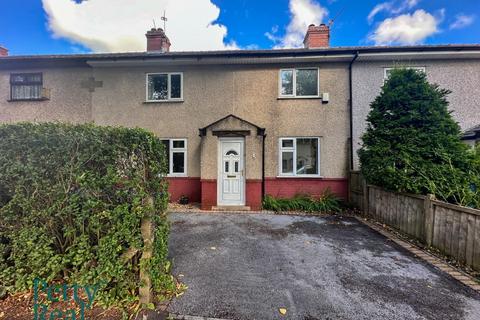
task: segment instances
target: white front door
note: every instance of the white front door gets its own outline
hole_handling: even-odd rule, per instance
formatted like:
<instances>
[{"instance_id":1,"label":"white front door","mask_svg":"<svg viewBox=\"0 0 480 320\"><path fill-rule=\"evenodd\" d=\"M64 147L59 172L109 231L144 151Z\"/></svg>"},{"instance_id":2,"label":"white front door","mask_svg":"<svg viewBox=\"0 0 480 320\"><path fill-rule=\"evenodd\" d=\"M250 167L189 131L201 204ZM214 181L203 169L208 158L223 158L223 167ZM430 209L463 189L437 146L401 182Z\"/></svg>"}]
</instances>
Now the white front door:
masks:
<instances>
[{"instance_id":1,"label":"white front door","mask_svg":"<svg viewBox=\"0 0 480 320\"><path fill-rule=\"evenodd\" d=\"M219 138L219 145L218 178L218 205L228 205L237 206L245 204L245 189L244 166L244 138Z\"/></svg>"}]
</instances>

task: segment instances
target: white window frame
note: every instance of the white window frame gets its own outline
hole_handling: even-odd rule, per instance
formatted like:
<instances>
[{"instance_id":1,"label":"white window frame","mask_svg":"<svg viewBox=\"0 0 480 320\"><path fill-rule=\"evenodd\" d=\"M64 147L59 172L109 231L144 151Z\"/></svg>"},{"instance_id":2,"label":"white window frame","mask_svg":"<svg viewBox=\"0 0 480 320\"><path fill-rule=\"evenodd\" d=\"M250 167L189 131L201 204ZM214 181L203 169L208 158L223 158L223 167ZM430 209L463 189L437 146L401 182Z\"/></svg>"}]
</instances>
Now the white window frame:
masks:
<instances>
[{"instance_id":1,"label":"white window frame","mask_svg":"<svg viewBox=\"0 0 480 320\"><path fill-rule=\"evenodd\" d=\"M424 66L403 66L399 67L384 67L384 74L383 78L384 82L388 79L387 74L388 71L399 68L412 69L421 71L426 74L426 67Z\"/></svg>"},{"instance_id":2,"label":"white window frame","mask_svg":"<svg viewBox=\"0 0 480 320\"><path fill-rule=\"evenodd\" d=\"M183 80L183 72L160 72L156 73L146 73L146 83L145 81L146 87L146 101L149 102L164 102L179 101L183 101L183 91L184 87ZM157 75L167 75L167 87L168 95L167 99L157 99L159 100L152 99L154 100L149 99L148 88L149 90L148 82L149 76L154 76ZM180 84L181 88L180 93L180 97L178 98L172 98L171 95L171 76L173 75L180 75Z\"/></svg>"},{"instance_id":3,"label":"white window frame","mask_svg":"<svg viewBox=\"0 0 480 320\"><path fill-rule=\"evenodd\" d=\"M321 177L321 161L320 157L321 151L320 153L321 147L321 137L313 137L301 136L299 137L283 137L279 138L279 151L278 155L279 165L279 169L278 176L281 177ZM297 174L297 139L317 139L317 162L318 174ZM283 173L283 167L282 156L283 152L293 152L293 173ZM285 140L293 140L293 147L282 147L282 142Z\"/></svg>"},{"instance_id":4,"label":"white window frame","mask_svg":"<svg viewBox=\"0 0 480 320\"><path fill-rule=\"evenodd\" d=\"M303 67L301 68L284 68L279 70L278 79L279 79L278 84L278 94L279 98L291 98L300 99L307 98L305 99L312 98L320 98L320 75L319 68L317 67ZM296 71L299 70L310 70L312 69L316 69L317 71L317 95L301 96L297 96L296 93ZM292 71L293 75L293 87L292 94L290 95L283 95L282 92L282 76L281 76L283 71Z\"/></svg>"},{"instance_id":5,"label":"white window frame","mask_svg":"<svg viewBox=\"0 0 480 320\"><path fill-rule=\"evenodd\" d=\"M169 160L168 177L183 177L187 176L187 154L188 156L187 149L187 139L183 138L162 138L159 140L168 140L169 142L169 148L168 152ZM184 157L184 172L173 172L173 154L175 153L183 153ZM176 141L183 141L184 143L184 148L174 148L173 146L173 142Z\"/></svg>"}]
</instances>

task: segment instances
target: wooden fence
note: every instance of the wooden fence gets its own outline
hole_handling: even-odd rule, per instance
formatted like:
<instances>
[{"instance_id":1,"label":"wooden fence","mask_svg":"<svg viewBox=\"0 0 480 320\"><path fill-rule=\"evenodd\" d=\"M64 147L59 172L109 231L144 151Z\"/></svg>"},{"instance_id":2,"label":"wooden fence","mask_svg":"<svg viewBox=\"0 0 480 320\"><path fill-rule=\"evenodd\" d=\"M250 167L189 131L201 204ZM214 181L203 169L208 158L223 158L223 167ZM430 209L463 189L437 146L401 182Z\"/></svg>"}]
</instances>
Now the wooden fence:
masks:
<instances>
[{"instance_id":1,"label":"wooden fence","mask_svg":"<svg viewBox=\"0 0 480 320\"><path fill-rule=\"evenodd\" d=\"M349 196L350 202L360 208L367 215L378 221L401 231L419 240L428 246L433 247L454 258L459 262L476 270L480 271L480 210L455 205L436 200L431 195L426 196L389 192L375 186L367 185L359 172L355 171L350 173Z\"/></svg>"}]
</instances>

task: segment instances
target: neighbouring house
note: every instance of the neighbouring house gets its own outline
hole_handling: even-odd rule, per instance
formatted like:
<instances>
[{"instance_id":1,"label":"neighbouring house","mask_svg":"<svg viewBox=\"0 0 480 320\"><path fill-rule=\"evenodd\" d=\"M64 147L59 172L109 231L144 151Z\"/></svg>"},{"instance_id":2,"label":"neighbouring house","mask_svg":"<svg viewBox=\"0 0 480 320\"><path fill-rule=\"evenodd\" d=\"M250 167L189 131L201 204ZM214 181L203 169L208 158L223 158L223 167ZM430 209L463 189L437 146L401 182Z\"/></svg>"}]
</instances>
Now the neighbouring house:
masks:
<instances>
[{"instance_id":1,"label":"neighbouring house","mask_svg":"<svg viewBox=\"0 0 480 320\"><path fill-rule=\"evenodd\" d=\"M396 61L396 56L415 56L417 52L430 52L432 57L446 50L480 53L479 46L361 47L329 48L329 27L310 25L302 49L248 50L190 52L170 52L170 41L161 28L147 31L147 52L60 55L0 56L0 122L34 121L91 122L101 125L139 126L152 131L163 140L168 151L171 201L177 201L183 194L194 202L200 202L203 209L222 207L260 209L263 195L268 194L277 197L289 197L299 194L319 195L328 188L342 198L347 197L349 171L351 167L352 131L351 111L354 106L354 121L361 118L356 112L359 94L350 90L366 90L366 110L372 92L373 98L379 87L370 74L360 77L356 65L363 55L370 54ZM360 89L356 82L362 82Z\"/></svg>"},{"instance_id":2,"label":"neighbouring house","mask_svg":"<svg viewBox=\"0 0 480 320\"><path fill-rule=\"evenodd\" d=\"M397 67L413 68L426 73L429 82L436 83L443 88L451 90L448 99L453 117L459 124L464 133L463 140L470 144L479 139L480 105L478 98L480 94L480 45L440 45L436 46L425 46L391 47L385 51L381 46L368 52L361 49L352 66L352 130L353 144L352 148L353 160L352 165L354 169L359 170L359 164L357 151L361 146L361 138L366 128L366 118L370 110L370 104L380 92L382 86L392 68Z\"/></svg>"},{"instance_id":3,"label":"neighbouring house","mask_svg":"<svg viewBox=\"0 0 480 320\"><path fill-rule=\"evenodd\" d=\"M462 137L462 140L470 146L473 147L478 144L480 143L480 123L479 125L472 127L465 131ZM480 112L480 108L479 108L475 111Z\"/></svg>"}]
</instances>

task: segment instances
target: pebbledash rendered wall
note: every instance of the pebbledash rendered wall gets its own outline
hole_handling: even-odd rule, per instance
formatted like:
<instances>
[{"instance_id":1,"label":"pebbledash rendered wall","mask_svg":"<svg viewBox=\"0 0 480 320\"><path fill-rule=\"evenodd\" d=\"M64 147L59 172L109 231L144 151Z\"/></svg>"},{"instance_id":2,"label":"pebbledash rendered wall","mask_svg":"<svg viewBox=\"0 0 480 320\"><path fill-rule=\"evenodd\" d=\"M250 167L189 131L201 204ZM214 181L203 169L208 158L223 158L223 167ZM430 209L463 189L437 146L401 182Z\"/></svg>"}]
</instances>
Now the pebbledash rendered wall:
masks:
<instances>
[{"instance_id":1,"label":"pebbledash rendered wall","mask_svg":"<svg viewBox=\"0 0 480 320\"><path fill-rule=\"evenodd\" d=\"M309 193L320 194L327 186L343 197L347 196L348 185L347 180L349 120L348 109L348 65L344 63L322 63L322 64L215 66L174 66L127 68L93 68L94 78L103 81L103 88L97 89L93 97L93 115L96 123L107 125L141 126L153 131L158 136L164 138L186 138L188 143L187 176L170 178L172 199L175 200L184 193L194 201L201 200L206 210L216 203L217 147L202 151L202 141L198 130L230 114L234 115L265 129L265 161L266 193L276 196L292 196L298 193ZM280 178L278 170L278 142L280 137L320 137L320 178ZM319 67L320 92L330 92L330 101L324 105L321 99L278 99L278 77L280 68L297 67L304 66ZM145 82L146 72L183 72L184 102L145 103ZM249 151L249 144L246 140L246 203L253 208L259 208L261 204L261 149L254 154ZM212 161L201 162L201 152L212 152ZM257 136L257 143L262 139Z\"/></svg>"},{"instance_id":2,"label":"pebbledash rendered wall","mask_svg":"<svg viewBox=\"0 0 480 320\"><path fill-rule=\"evenodd\" d=\"M82 87L82 81L91 77L92 72L90 68L69 67L71 68L38 68L6 70L0 70L0 123L9 123L21 121L36 121L40 122L49 121L56 121L76 123L92 122L92 93L87 89ZM50 91L50 99L42 101L14 101L10 102L10 73L17 73L43 72L43 86Z\"/></svg>"},{"instance_id":3,"label":"pebbledash rendered wall","mask_svg":"<svg viewBox=\"0 0 480 320\"><path fill-rule=\"evenodd\" d=\"M357 152L361 145L361 137L366 127L366 118L370 110L370 104L380 92L384 79L384 69L397 66L402 67L416 66L425 68L429 82L436 83L441 87L452 91L448 98L453 117L459 124L463 131L480 124L480 105L478 97L480 97L480 59L462 59L457 55L454 60L443 59L439 60L422 60L418 58L404 60L400 59L380 61L365 61L360 58L353 64L352 73L353 112L352 116L353 136L353 145L354 171L359 169L358 156Z\"/></svg>"},{"instance_id":4,"label":"pebbledash rendered wall","mask_svg":"<svg viewBox=\"0 0 480 320\"><path fill-rule=\"evenodd\" d=\"M349 124L348 97L348 63L335 62L315 64L247 65L170 66L108 67L50 68L6 70L0 70L0 122L40 121L93 122L100 125L116 125L147 128L162 138L187 138L187 175L169 178L171 198L174 202L182 195L188 195L191 201L203 201L205 210L216 204L217 148L210 150L212 161L201 162L202 140L198 130L230 114L234 115L265 129L265 192L274 196L289 197L299 193L321 194L327 187L345 199L349 190L347 181ZM279 137L320 137L320 177L304 178L285 178L279 176ZM319 67L320 93L329 92L331 101L324 104L321 99L278 99L278 77L280 68L301 67ZM169 102L147 103L145 95L146 73L169 72L183 72L183 102ZM30 102L9 102L9 73L37 71L43 73L45 87L51 90L50 100ZM253 132L246 142L246 204L255 210L261 206L261 189L262 181L260 137L256 137ZM97 87L90 89L83 84L92 77L97 81L101 81ZM255 148L249 149L251 144L256 144Z\"/></svg>"}]
</instances>

